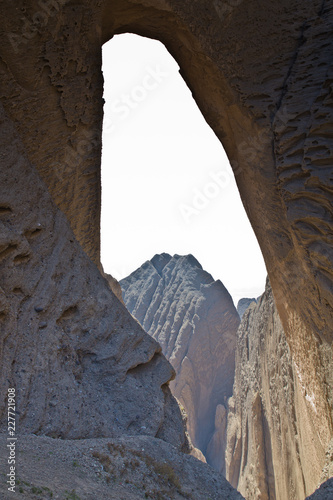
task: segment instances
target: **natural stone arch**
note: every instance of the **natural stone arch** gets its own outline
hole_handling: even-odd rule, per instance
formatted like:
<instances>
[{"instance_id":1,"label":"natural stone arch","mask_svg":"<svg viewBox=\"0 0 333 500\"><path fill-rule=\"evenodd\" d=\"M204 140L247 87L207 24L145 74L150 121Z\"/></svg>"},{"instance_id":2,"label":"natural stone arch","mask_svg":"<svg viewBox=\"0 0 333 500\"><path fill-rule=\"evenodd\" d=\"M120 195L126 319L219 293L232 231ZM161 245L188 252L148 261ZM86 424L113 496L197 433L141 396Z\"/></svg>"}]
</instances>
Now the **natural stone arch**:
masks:
<instances>
[{"instance_id":1,"label":"natural stone arch","mask_svg":"<svg viewBox=\"0 0 333 500\"><path fill-rule=\"evenodd\" d=\"M332 232L332 194L330 183L332 148L331 128L326 124L332 123L330 55L332 51L332 38L326 38L332 26L332 4L321 0L305 4L299 0L266 1L206 0L193 2L189 0L75 1L36 2L20 0L14 3L6 0L0 7L4 29L1 34L0 53L1 95L4 108L18 130L30 160L37 168L56 203L66 215L79 242L93 261L99 265L100 147L102 120L102 99L101 46L114 34L128 31L160 40L175 57L201 111L223 144L233 167L242 199L265 258L277 305L302 382L313 426L312 433L320 454L325 449L332 429L332 253L330 236ZM48 134L52 120L52 137Z\"/></svg>"},{"instance_id":2,"label":"natural stone arch","mask_svg":"<svg viewBox=\"0 0 333 500\"><path fill-rule=\"evenodd\" d=\"M325 124L332 120L332 109L327 106L330 93L329 52L332 48L325 35L332 22L332 11L319 1L304 9L298 1L269 4L270 16L266 16L267 2L239 2L208 1L195 3L170 1L122 2L107 3L103 13L102 40L107 41L112 35L128 31L160 40L177 60L182 74L205 118L223 144L231 163L245 208L262 250L278 308L309 404L309 411L314 422L319 446L324 450L332 430L331 395L332 368L331 355L332 331L332 252L329 235L332 230L332 192L327 181L332 170L330 157L332 149ZM305 110L304 100L311 105L310 113ZM290 16L294 22L288 25Z\"/></svg>"}]
</instances>

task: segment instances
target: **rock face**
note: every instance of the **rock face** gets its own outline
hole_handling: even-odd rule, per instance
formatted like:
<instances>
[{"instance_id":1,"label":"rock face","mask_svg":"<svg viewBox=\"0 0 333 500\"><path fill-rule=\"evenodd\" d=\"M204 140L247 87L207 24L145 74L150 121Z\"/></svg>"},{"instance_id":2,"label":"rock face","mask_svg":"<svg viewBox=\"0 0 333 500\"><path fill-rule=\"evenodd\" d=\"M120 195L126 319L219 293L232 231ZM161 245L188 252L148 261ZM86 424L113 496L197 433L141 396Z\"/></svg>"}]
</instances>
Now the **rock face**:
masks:
<instances>
[{"instance_id":1,"label":"rock face","mask_svg":"<svg viewBox=\"0 0 333 500\"><path fill-rule=\"evenodd\" d=\"M172 392L184 406L188 414L189 433L193 443L203 451L209 463L224 474L234 487L238 489L247 500L302 500L314 491L318 483L330 477L331 452L327 452L326 474L322 473L325 444L321 442L306 404L316 405L305 389L297 364L293 361L286 337L274 300L269 280L264 295L259 299L243 299L238 305L243 317L237 332L236 366L234 367L235 332L239 322L232 301L220 282L215 282L192 256L181 257L162 254L154 257L120 283L126 306L147 332L161 343L163 351L176 370L176 379L171 384ZM235 368L235 380L233 390L230 386ZM215 346L214 351L209 351L206 346Z\"/></svg>"},{"instance_id":2,"label":"rock face","mask_svg":"<svg viewBox=\"0 0 333 500\"><path fill-rule=\"evenodd\" d=\"M188 429L193 444L203 452L209 463L215 466L217 461L221 462L221 454L215 437L211 443L216 426L221 430L221 426L226 425L226 412L227 400L232 393L235 365L236 332L239 324L239 317L229 294L220 281L214 281L211 275L204 271L196 259L192 255L184 256L158 255L120 282L126 306L147 332L161 344L163 352L175 369L177 376L170 385L172 392L185 408L188 416ZM223 458L219 470L223 469Z\"/></svg>"},{"instance_id":3,"label":"rock face","mask_svg":"<svg viewBox=\"0 0 333 500\"><path fill-rule=\"evenodd\" d=\"M1 370L2 378L0 411L2 426L6 420L6 396L8 387L16 387L19 431L71 439L143 434L162 438L181 448L187 446L180 413L176 402L171 396L168 383L174 376L173 369L161 353L161 349L157 342L147 335L110 290L108 284L77 242L63 213L56 208L47 189L25 156L24 149L12 124L0 106L1 135L0 144L2 160L8 168L0 168L0 263L1 267L0 282Z\"/></svg>"},{"instance_id":4,"label":"rock face","mask_svg":"<svg viewBox=\"0 0 333 500\"><path fill-rule=\"evenodd\" d=\"M243 298L239 300L237 306L237 311L241 319L242 319L243 316L245 312L252 303L256 304L257 303L257 299L253 298Z\"/></svg>"},{"instance_id":5,"label":"rock face","mask_svg":"<svg viewBox=\"0 0 333 500\"><path fill-rule=\"evenodd\" d=\"M113 439L55 440L48 437L37 437L33 435L18 435L22 457L19 473L20 485L14 493L8 492L5 481L0 482L0 500L11 500L16 497L26 500L80 499L85 500L142 500L148 498L153 499L188 500L243 500L242 495L232 488L223 476L210 467L189 455L184 455L171 445L159 439L142 436ZM6 436L0 434L0 453L2 464L7 463Z\"/></svg>"},{"instance_id":6,"label":"rock face","mask_svg":"<svg viewBox=\"0 0 333 500\"><path fill-rule=\"evenodd\" d=\"M197 0L77 0L74 4L68 0L43 1L21 0L3 0L0 6L2 29L0 36L0 95L4 108L18 131L27 155L46 184L53 200L66 216L77 239L86 253L99 267L100 229L100 160L103 111L101 59L101 46L115 34L131 32L161 40L179 64L181 72L205 118L221 141L231 162L243 202L265 259L277 306L290 348L307 391L316 401L317 414L307 402L321 441L327 445L332 435L333 381L332 329L333 313L332 283L333 279L331 162L333 147L332 131L333 109L331 105L333 37L328 37L333 25L333 5L330 1L275 0Z\"/></svg>"},{"instance_id":7,"label":"rock face","mask_svg":"<svg viewBox=\"0 0 333 500\"><path fill-rule=\"evenodd\" d=\"M322 457L325 452L325 443L321 443L312 418L312 413L307 406L308 401L315 408L316 402L306 390L298 366L292 359L281 322L275 306L269 281L267 283L265 292L256 305L254 302L245 312L238 331L236 358L236 371L233 396L229 401L226 459L226 478L249 500L261 499L266 500L301 500L314 491L321 478L321 471L323 466Z\"/></svg>"},{"instance_id":8,"label":"rock face","mask_svg":"<svg viewBox=\"0 0 333 500\"><path fill-rule=\"evenodd\" d=\"M307 497L307 499L305 500L331 500L333 497L333 476L332 478L328 480L319 487L311 496Z\"/></svg>"},{"instance_id":9,"label":"rock face","mask_svg":"<svg viewBox=\"0 0 333 500\"><path fill-rule=\"evenodd\" d=\"M131 32L160 40L174 56L189 87L204 116L224 146L234 171L240 194L264 256L277 307L295 365L304 407L298 419L314 440L309 445L323 465L333 429L333 333L332 170L333 138L332 132L333 112L332 100L333 4L327 0L246 0L62 0L3 0L0 4L0 99L8 120L1 109L1 297L1 413L4 409L4 391L9 379L21 385L20 412L23 430L72 436L130 432L140 433L142 421L149 435L170 435L170 441L184 441L178 431L171 437L175 426L162 423L175 414L166 384L173 373L151 338L147 337L117 301L92 261L99 267L100 227L100 160L103 111L101 57L101 46L115 34ZM305 490L314 476L300 450L299 455L304 466ZM100 419L102 431L91 424L94 417ZM53 390L59 402L53 407ZM258 398L253 407L261 406ZM140 411L136 420L136 404Z\"/></svg>"},{"instance_id":10,"label":"rock face","mask_svg":"<svg viewBox=\"0 0 333 500\"><path fill-rule=\"evenodd\" d=\"M177 402L171 395L168 384L174 375L174 371L161 352L160 346L142 329L112 292L108 283L77 242L64 215L54 204L47 189L26 157L23 146L11 122L0 104L0 154L6 168L0 168L0 267L1 384L0 415L2 429L7 429L7 391L9 387L16 389L16 436L30 458L19 472L26 498L36 498L36 490L46 499L55 493L74 497L75 488L85 498L95 494L100 482L93 467L102 467L106 459L111 473L103 476L100 498L144 498L136 484L149 487L152 497L183 498L182 493L197 489L192 498L201 498L208 490L213 498L242 498L221 476L199 461L184 454L189 448L182 417ZM86 473L73 470L73 443ZM122 482L125 462L128 466L125 488L121 484L110 494L109 481ZM3 481L1 488L1 498L10 499L13 494ZM101 446L107 446L97 438L109 438L109 455L101 454ZM115 440L125 438L125 444L121 452L115 453L112 447L120 444ZM92 456L94 438L96 454ZM42 462L44 473L38 474ZM1 437L7 442L8 433ZM63 468L63 462L72 465ZM149 475L149 485L144 480Z\"/></svg>"}]
</instances>

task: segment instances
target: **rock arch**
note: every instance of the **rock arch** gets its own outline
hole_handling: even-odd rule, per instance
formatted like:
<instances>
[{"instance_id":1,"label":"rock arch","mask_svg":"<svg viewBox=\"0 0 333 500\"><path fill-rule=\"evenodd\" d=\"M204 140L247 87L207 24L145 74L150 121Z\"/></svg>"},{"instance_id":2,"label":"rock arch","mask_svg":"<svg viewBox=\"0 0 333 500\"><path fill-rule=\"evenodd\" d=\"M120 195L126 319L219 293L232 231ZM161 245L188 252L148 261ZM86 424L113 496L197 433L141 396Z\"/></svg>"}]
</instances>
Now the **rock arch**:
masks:
<instances>
[{"instance_id":1,"label":"rock arch","mask_svg":"<svg viewBox=\"0 0 333 500\"><path fill-rule=\"evenodd\" d=\"M333 251L331 246L332 220L332 192L329 179L332 175L332 143L329 139L329 124L332 120L330 58L331 43L325 34L331 30L333 17L332 8L324 2L315 2L309 7L302 7L298 1L276 4L264 2L220 1L194 2L196 3L171 1L117 2L106 4L103 14L102 40L106 41L115 33L128 31L161 40L179 64L182 74L206 120L222 143L230 160L244 205L264 256L277 305L299 373L323 450L332 429L331 359L332 331L332 267Z\"/></svg>"},{"instance_id":2,"label":"rock arch","mask_svg":"<svg viewBox=\"0 0 333 500\"><path fill-rule=\"evenodd\" d=\"M15 3L5 0L0 7L3 24L0 40L0 82L1 98L6 114L16 127L25 149L24 155L36 168L47 186L53 200L65 214L77 239L88 256L99 266L100 166L103 83L101 69L101 46L116 33L131 32L158 39L165 44L180 66L181 72L206 120L222 142L231 162L243 202L263 253L277 305L304 391L313 424L313 433L320 449L325 450L332 431L332 323L332 147L332 73L331 64L332 42L333 7L330 1L315 0L310 3L299 0L266 1L218 0L114 0L41 0L37 5L33 1L19 0Z\"/></svg>"}]
</instances>

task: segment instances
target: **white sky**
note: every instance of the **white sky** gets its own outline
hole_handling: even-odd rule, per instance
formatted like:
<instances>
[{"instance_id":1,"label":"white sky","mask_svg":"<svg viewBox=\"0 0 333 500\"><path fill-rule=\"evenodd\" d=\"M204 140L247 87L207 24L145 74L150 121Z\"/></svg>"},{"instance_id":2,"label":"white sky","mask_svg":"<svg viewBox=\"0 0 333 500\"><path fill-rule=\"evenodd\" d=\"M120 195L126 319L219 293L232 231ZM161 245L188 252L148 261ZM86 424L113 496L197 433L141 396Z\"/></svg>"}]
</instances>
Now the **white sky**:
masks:
<instances>
[{"instance_id":1,"label":"white sky","mask_svg":"<svg viewBox=\"0 0 333 500\"><path fill-rule=\"evenodd\" d=\"M264 291L266 271L259 247L242 205L230 166L221 144L205 121L184 81L179 74L177 64L161 43L133 35L127 34L115 37L103 47L103 69L105 84L105 93L102 168L102 262L105 270L119 280L127 276L157 253L192 254L213 277L222 281L233 297L235 304L242 297L257 297Z\"/></svg>"}]
</instances>

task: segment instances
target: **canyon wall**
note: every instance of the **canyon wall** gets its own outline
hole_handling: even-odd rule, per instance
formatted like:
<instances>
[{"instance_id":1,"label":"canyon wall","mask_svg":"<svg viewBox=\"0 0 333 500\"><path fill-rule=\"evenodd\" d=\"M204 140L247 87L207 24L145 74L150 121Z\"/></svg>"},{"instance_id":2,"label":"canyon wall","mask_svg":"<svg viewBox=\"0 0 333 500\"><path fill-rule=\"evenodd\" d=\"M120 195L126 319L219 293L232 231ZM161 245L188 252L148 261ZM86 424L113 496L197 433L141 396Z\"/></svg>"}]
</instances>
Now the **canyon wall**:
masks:
<instances>
[{"instance_id":1,"label":"canyon wall","mask_svg":"<svg viewBox=\"0 0 333 500\"><path fill-rule=\"evenodd\" d=\"M237 311L240 317L241 320L245 312L252 303L256 303L257 301L257 299L253 298L243 298L239 300L237 306Z\"/></svg>"},{"instance_id":2,"label":"canyon wall","mask_svg":"<svg viewBox=\"0 0 333 500\"><path fill-rule=\"evenodd\" d=\"M286 338L274 301L270 285L267 280L265 292L256 304L252 303L243 316L238 332L236 356L236 369L233 396L229 401L228 414L226 457L226 478L249 500L261 499L266 500L301 500L314 491L318 483L328 478L321 477L323 465L322 456L326 450L321 449L312 416L312 412L308 411L307 403L311 404L316 412L316 403L306 391L299 368L293 359Z\"/></svg>"},{"instance_id":3,"label":"canyon wall","mask_svg":"<svg viewBox=\"0 0 333 500\"><path fill-rule=\"evenodd\" d=\"M163 254L154 257L121 282L125 305L148 333L160 343L164 353L176 370L176 379L170 384L172 392L184 406L188 416L188 430L193 443L202 450L209 464L225 475L228 480L248 500L302 500L316 489L317 485L327 480L332 475L332 451L321 448L316 429L307 405L309 401L316 412L315 402L307 392L297 365L293 360L268 279L264 294L258 299L244 299L240 301L241 322L238 328L239 320L230 297L220 282L216 282L201 267L194 257ZM322 459L326 452L326 466Z\"/></svg>"},{"instance_id":4,"label":"canyon wall","mask_svg":"<svg viewBox=\"0 0 333 500\"><path fill-rule=\"evenodd\" d=\"M192 255L185 256L161 254L148 261L126 278L120 282L125 304L129 310L151 336L160 343L163 352L176 371L176 379L170 383L171 391L184 407L188 417L188 431L194 446L201 450L210 464L221 461L221 454L219 449L213 446L207 447L214 433L216 414L221 414L221 408L226 409L228 399L232 394L235 366L236 333L239 323L239 317L228 292L220 281L215 281L210 274L205 271Z\"/></svg>"}]
</instances>

